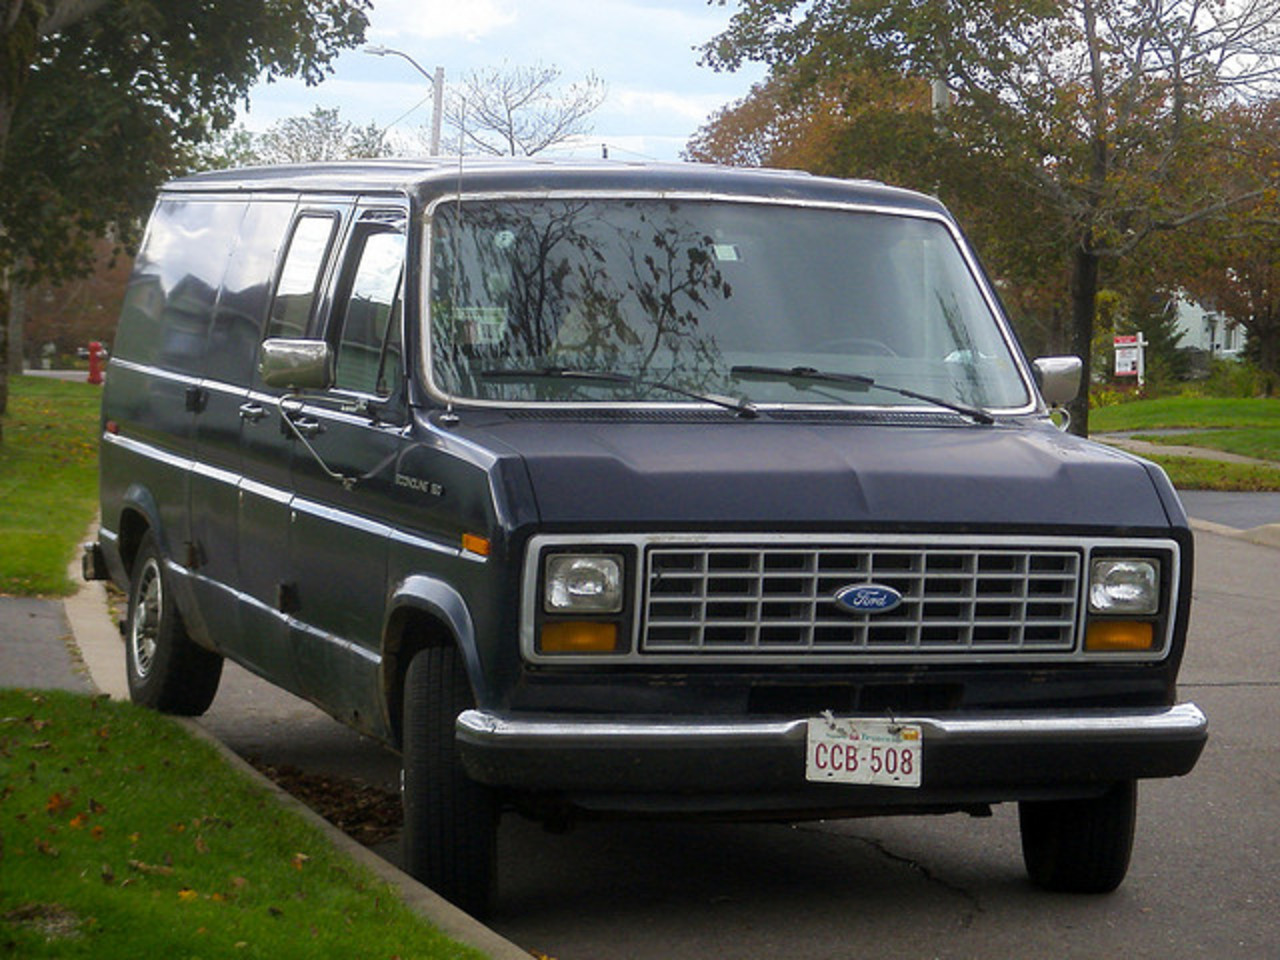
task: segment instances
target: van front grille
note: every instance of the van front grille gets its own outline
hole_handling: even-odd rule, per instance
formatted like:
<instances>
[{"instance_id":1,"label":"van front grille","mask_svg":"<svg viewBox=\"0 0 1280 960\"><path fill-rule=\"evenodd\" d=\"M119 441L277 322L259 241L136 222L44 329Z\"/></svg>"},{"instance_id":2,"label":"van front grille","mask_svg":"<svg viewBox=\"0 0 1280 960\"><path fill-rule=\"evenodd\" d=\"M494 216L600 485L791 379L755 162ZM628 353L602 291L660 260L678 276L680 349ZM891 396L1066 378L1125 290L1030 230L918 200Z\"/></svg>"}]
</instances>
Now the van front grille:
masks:
<instances>
[{"instance_id":1,"label":"van front grille","mask_svg":"<svg viewBox=\"0 0 1280 960\"><path fill-rule=\"evenodd\" d=\"M645 589L640 644L641 655L839 655L1058 654L1073 651L1079 614L1081 552L1077 549L942 546L827 544L817 547L736 545L654 546L645 553ZM836 602L837 592L860 583L888 588L903 598L896 608L877 613L852 612Z\"/></svg>"}]
</instances>

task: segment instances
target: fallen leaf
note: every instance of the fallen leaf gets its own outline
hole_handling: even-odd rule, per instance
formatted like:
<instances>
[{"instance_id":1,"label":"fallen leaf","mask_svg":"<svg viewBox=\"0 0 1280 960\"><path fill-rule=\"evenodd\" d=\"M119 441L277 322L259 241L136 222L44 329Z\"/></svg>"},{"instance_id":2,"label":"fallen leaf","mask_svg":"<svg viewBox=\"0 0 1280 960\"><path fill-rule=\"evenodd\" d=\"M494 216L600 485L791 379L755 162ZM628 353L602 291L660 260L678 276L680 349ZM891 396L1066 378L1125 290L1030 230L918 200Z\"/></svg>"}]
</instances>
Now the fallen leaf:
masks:
<instances>
[{"instance_id":1,"label":"fallen leaf","mask_svg":"<svg viewBox=\"0 0 1280 960\"><path fill-rule=\"evenodd\" d=\"M300 852L294 855L291 862L293 867L298 870L302 870L304 865L310 858L309 856Z\"/></svg>"},{"instance_id":2,"label":"fallen leaf","mask_svg":"<svg viewBox=\"0 0 1280 960\"><path fill-rule=\"evenodd\" d=\"M71 806L71 802L60 794L56 792L48 798L45 809L50 815L55 815L65 810Z\"/></svg>"},{"instance_id":3,"label":"fallen leaf","mask_svg":"<svg viewBox=\"0 0 1280 960\"><path fill-rule=\"evenodd\" d=\"M183 888L178 891L178 897L181 902L190 902L198 899L198 893L190 888Z\"/></svg>"},{"instance_id":4,"label":"fallen leaf","mask_svg":"<svg viewBox=\"0 0 1280 960\"><path fill-rule=\"evenodd\" d=\"M149 875L154 875L167 876L172 875L173 871L172 867L149 864L131 858L128 862L129 868L137 872Z\"/></svg>"}]
</instances>

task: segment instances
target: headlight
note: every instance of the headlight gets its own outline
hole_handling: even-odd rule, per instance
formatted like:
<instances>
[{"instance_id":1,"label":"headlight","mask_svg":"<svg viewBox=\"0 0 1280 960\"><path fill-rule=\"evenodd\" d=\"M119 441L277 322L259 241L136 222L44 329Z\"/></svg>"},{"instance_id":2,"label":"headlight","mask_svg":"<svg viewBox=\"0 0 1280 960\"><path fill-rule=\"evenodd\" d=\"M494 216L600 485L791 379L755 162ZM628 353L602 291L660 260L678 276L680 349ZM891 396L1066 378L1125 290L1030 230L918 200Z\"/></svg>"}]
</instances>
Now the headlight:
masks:
<instances>
[{"instance_id":1,"label":"headlight","mask_svg":"<svg viewBox=\"0 0 1280 960\"><path fill-rule=\"evenodd\" d=\"M1160 603L1160 581L1158 561L1150 559L1097 559L1092 562L1089 592L1089 608L1092 613L1110 615L1152 615L1158 612Z\"/></svg>"},{"instance_id":2,"label":"headlight","mask_svg":"<svg viewBox=\"0 0 1280 960\"><path fill-rule=\"evenodd\" d=\"M547 557L544 591L544 608L549 613L616 613L621 611L623 603L622 574L622 559L612 555L580 555L564 554Z\"/></svg>"}]
</instances>

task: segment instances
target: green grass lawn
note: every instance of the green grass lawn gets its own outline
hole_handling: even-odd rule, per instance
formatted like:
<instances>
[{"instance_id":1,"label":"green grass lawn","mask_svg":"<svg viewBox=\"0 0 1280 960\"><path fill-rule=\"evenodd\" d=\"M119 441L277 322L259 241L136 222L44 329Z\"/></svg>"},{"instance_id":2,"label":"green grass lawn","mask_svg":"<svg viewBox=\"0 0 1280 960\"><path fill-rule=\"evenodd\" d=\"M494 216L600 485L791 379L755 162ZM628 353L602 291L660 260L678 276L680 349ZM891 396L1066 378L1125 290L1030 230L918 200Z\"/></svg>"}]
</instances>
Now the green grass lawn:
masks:
<instances>
[{"instance_id":1,"label":"green grass lawn","mask_svg":"<svg viewBox=\"0 0 1280 960\"><path fill-rule=\"evenodd\" d=\"M1089 423L1091 433L1174 428L1198 429L1250 427L1280 429L1280 398L1251 398L1247 399L1175 396L1114 405L1090 410Z\"/></svg>"},{"instance_id":2,"label":"green grass lawn","mask_svg":"<svg viewBox=\"0 0 1280 960\"><path fill-rule=\"evenodd\" d=\"M483 955L452 941L405 908L396 890L333 849L315 828L221 761L214 748L167 718L129 704L59 692L0 691L0 954L28 958L131 960L140 957L222 957L301 960L308 958L479 958Z\"/></svg>"},{"instance_id":3,"label":"green grass lawn","mask_svg":"<svg viewBox=\"0 0 1280 960\"><path fill-rule=\"evenodd\" d=\"M85 383L21 376L9 378L10 393L0 456L0 594L67 595L75 590L66 572L80 539L95 515L97 504L97 436L101 388Z\"/></svg>"},{"instance_id":4,"label":"green grass lawn","mask_svg":"<svg viewBox=\"0 0 1280 960\"><path fill-rule=\"evenodd\" d=\"M1271 492L1280 491L1280 469L1257 465L1232 463L1194 458L1156 455L1146 457L1159 465L1166 471L1175 488L1183 490L1211 490L1233 492Z\"/></svg>"},{"instance_id":5,"label":"green grass lawn","mask_svg":"<svg viewBox=\"0 0 1280 960\"><path fill-rule=\"evenodd\" d=\"M1194 446L1280 462L1280 398L1212 398L1179 396L1139 401L1100 408L1090 411L1091 433L1132 432L1136 438L1160 444ZM1175 486L1181 489L1207 489L1227 491L1280 491L1280 468L1186 457L1157 455L1151 458L1165 469ZM1149 430L1174 430L1178 433L1148 434Z\"/></svg>"}]
</instances>

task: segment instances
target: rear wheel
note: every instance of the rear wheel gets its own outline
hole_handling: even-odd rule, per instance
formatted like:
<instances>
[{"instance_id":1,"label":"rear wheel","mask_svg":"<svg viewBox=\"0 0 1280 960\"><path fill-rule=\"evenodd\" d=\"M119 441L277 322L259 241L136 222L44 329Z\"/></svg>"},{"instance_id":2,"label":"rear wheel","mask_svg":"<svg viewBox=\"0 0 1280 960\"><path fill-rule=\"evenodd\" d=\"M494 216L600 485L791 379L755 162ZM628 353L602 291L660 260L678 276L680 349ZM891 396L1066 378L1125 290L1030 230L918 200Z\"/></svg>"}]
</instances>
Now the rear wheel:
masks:
<instances>
[{"instance_id":1,"label":"rear wheel","mask_svg":"<svg viewBox=\"0 0 1280 960\"><path fill-rule=\"evenodd\" d=\"M212 702L219 684L223 663L222 657L197 645L187 634L169 588L169 579L154 536L149 532L143 536L135 561L131 578L126 637L127 680L131 698L134 702L165 713L192 716L203 714Z\"/></svg>"},{"instance_id":2,"label":"rear wheel","mask_svg":"<svg viewBox=\"0 0 1280 960\"><path fill-rule=\"evenodd\" d=\"M1023 802L1018 805L1024 860L1029 876L1035 884L1048 890L1077 893L1110 893L1118 887L1127 873L1133 842L1136 819L1136 783L1129 781L1116 784L1100 797L1075 800Z\"/></svg>"},{"instance_id":3,"label":"rear wheel","mask_svg":"<svg viewBox=\"0 0 1280 960\"><path fill-rule=\"evenodd\" d=\"M431 647L416 653L408 668L405 683L402 788L404 858L407 872L473 916L483 916L490 909L495 886L498 809L493 790L468 778L456 753L454 725L459 714L474 705L469 682L458 651L452 647Z\"/></svg>"}]
</instances>

